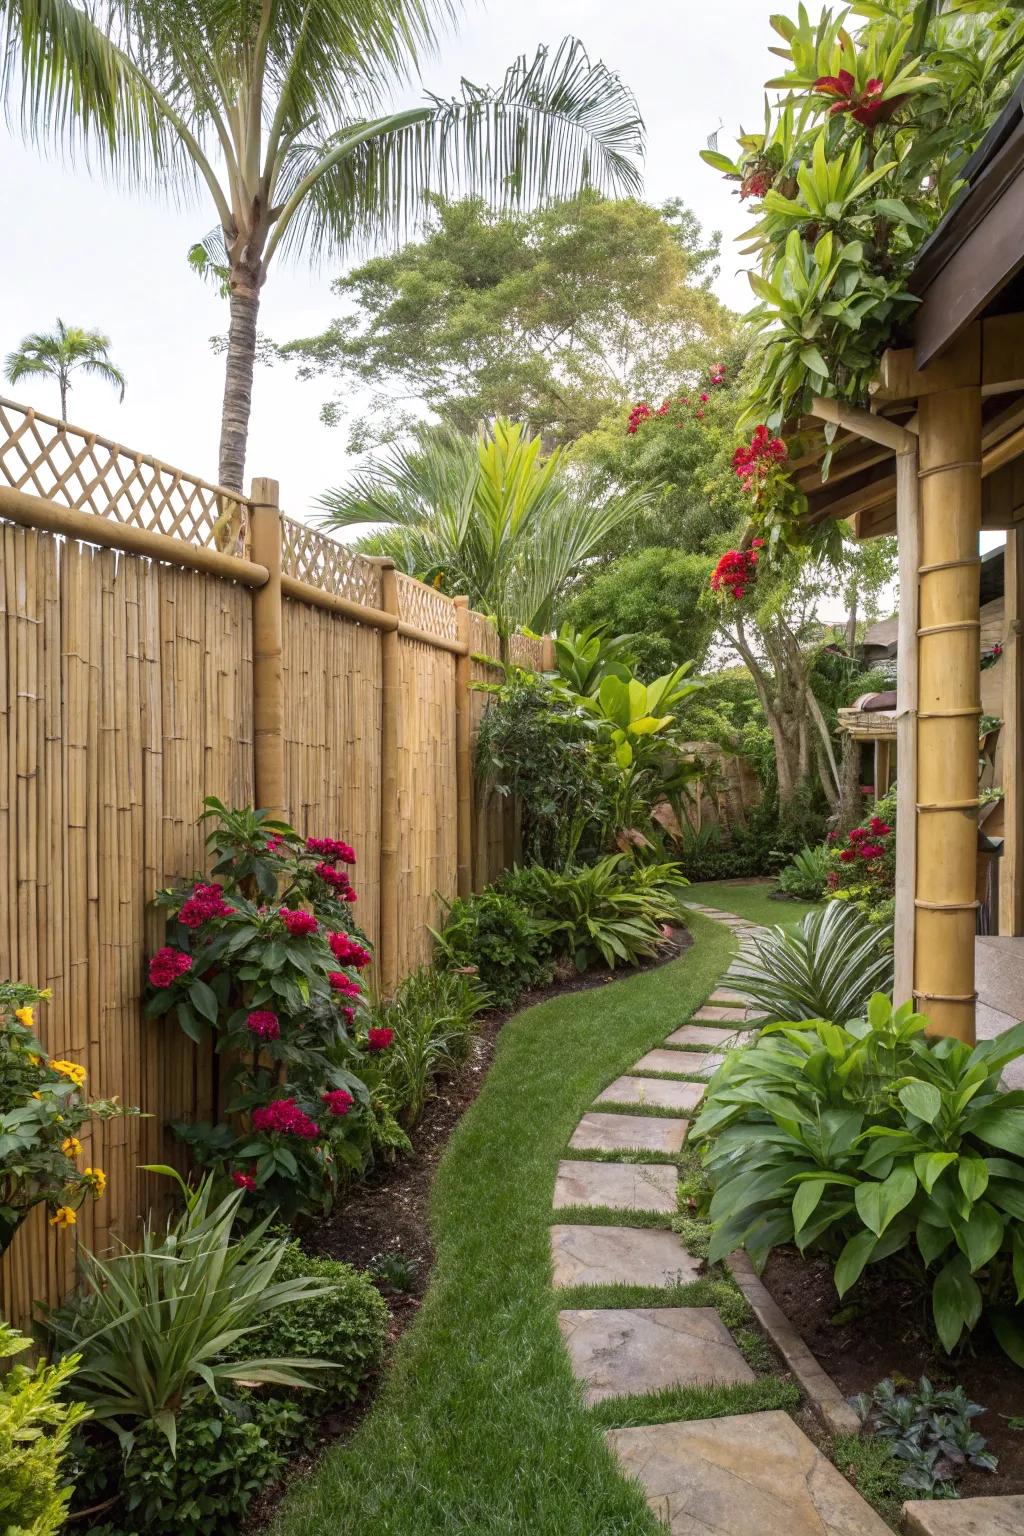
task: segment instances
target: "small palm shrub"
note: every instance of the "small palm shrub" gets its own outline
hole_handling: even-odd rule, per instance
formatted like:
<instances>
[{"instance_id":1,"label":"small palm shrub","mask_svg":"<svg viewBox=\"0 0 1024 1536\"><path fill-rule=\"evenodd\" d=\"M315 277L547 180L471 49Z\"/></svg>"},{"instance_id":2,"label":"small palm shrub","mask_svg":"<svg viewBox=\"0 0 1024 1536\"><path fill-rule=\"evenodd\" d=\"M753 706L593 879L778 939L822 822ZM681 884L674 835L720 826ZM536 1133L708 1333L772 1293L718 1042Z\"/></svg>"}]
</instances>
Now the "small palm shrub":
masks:
<instances>
[{"instance_id":1,"label":"small palm shrub","mask_svg":"<svg viewBox=\"0 0 1024 1536\"><path fill-rule=\"evenodd\" d=\"M476 978L461 972L422 966L401 981L392 998L373 1010L371 1028L390 1032L389 1047L383 1059L384 1085L392 1093L399 1118L407 1125L414 1125L421 1116L436 1077L454 1070L468 1057L476 1017L486 1004L489 996Z\"/></svg>"},{"instance_id":2,"label":"small palm shrub","mask_svg":"<svg viewBox=\"0 0 1024 1536\"><path fill-rule=\"evenodd\" d=\"M972 1049L953 1038L925 1040L927 1019L877 993L869 1002L867 1018L842 1025L821 1020L769 1027L747 1050L730 1053L714 1078L690 1136L702 1150L713 1192L708 1211L714 1229L709 1258L719 1260L739 1245L759 1264L777 1244L795 1242L801 1251L822 1251L833 1261L836 1290L845 1296L869 1265L891 1259L929 1295L936 1334L947 1352L975 1327L984 1312L1005 1351L1024 1366L1024 1092L1002 1090L1001 1070L1024 1052L1024 1023Z\"/></svg>"},{"instance_id":3,"label":"small palm shrub","mask_svg":"<svg viewBox=\"0 0 1024 1536\"><path fill-rule=\"evenodd\" d=\"M636 965L655 954L665 941L662 924L681 921L680 893L688 883L677 864L638 865L619 855L612 855L591 866L563 873L537 868L530 870L534 888L533 916L545 922L556 950L571 957L579 971L584 971L599 960L613 969L620 964Z\"/></svg>"},{"instance_id":4,"label":"small palm shrub","mask_svg":"<svg viewBox=\"0 0 1024 1536\"><path fill-rule=\"evenodd\" d=\"M470 968L498 1007L511 1008L524 990L550 979L548 927L532 916L519 901L493 888L466 898L459 898L445 909L445 922L439 932L432 930L437 945L437 958L443 967L450 969Z\"/></svg>"},{"instance_id":5,"label":"small palm shrub","mask_svg":"<svg viewBox=\"0 0 1024 1536\"><path fill-rule=\"evenodd\" d=\"M54 1366L38 1363L32 1370L16 1364L0 1381L0 1532L14 1536L50 1536L63 1528L70 1493L61 1465L74 1429L88 1414L84 1405L60 1400L78 1364L71 1355ZM0 1320L0 1362L30 1347L28 1341Z\"/></svg>"},{"instance_id":6,"label":"small palm shrub","mask_svg":"<svg viewBox=\"0 0 1024 1536\"><path fill-rule=\"evenodd\" d=\"M800 900L811 901L820 900L826 891L831 862L828 847L823 845L815 847L806 846L795 854L779 873L778 890L783 894Z\"/></svg>"},{"instance_id":7,"label":"small palm shrub","mask_svg":"<svg viewBox=\"0 0 1024 1536\"><path fill-rule=\"evenodd\" d=\"M872 993L893 989L893 962L890 942L858 912L838 904L829 904L790 928L775 928L753 938L754 956L735 960L725 979L729 987L741 995L766 1023L784 1023L808 1019L827 1019L841 1024L862 1014Z\"/></svg>"}]
</instances>

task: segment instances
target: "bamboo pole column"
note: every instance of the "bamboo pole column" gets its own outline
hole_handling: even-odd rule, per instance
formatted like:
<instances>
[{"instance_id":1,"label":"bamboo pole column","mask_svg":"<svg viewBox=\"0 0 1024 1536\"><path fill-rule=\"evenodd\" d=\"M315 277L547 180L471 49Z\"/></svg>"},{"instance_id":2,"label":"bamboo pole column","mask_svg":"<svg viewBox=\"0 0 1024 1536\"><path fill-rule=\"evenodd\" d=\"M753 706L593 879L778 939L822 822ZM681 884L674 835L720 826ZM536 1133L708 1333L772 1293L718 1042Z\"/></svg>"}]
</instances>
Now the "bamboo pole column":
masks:
<instances>
[{"instance_id":1,"label":"bamboo pole column","mask_svg":"<svg viewBox=\"0 0 1024 1536\"><path fill-rule=\"evenodd\" d=\"M1005 554L1005 605L1006 635L1002 660L1003 677L1002 780L1005 787L1003 855L1000 864L999 931L1000 935L1017 936L1024 934L1024 789L1020 777L1024 747L1024 636L1021 631L1024 617L1024 531L1016 527L1007 531Z\"/></svg>"},{"instance_id":2,"label":"bamboo pole column","mask_svg":"<svg viewBox=\"0 0 1024 1536\"><path fill-rule=\"evenodd\" d=\"M251 490L252 508L251 536L254 561L266 567L269 574L267 582L253 591L253 694L255 799L258 807L286 817L282 655L282 600L281 585L282 539L278 481L254 477Z\"/></svg>"},{"instance_id":3,"label":"bamboo pole column","mask_svg":"<svg viewBox=\"0 0 1024 1536\"><path fill-rule=\"evenodd\" d=\"M918 659L920 532L918 454L916 444L896 456L899 603L897 661L896 859L894 929L894 1001L898 1005L912 997L914 984L915 916L917 842L917 759Z\"/></svg>"},{"instance_id":4,"label":"bamboo pole column","mask_svg":"<svg viewBox=\"0 0 1024 1536\"><path fill-rule=\"evenodd\" d=\"M459 897L468 897L472 890L473 844L473 786L472 775L470 669L470 621L468 596L456 596L454 600L458 639L465 645L465 653L456 656L456 784L457 806L457 889Z\"/></svg>"},{"instance_id":5,"label":"bamboo pole column","mask_svg":"<svg viewBox=\"0 0 1024 1536\"><path fill-rule=\"evenodd\" d=\"M380 910L377 964L379 986L384 996L389 996L397 985L399 905L398 897L400 818L398 769L400 692L399 665L400 639L397 628L381 632L381 701ZM399 610L397 575L393 561L381 558L382 609L398 618Z\"/></svg>"},{"instance_id":6,"label":"bamboo pole column","mask_svg":"<svg viewBox=\"0 0 1024 1536\"><path fill-rule=\"evenodd\" d=\"M981 395L977 370L972 383L922 396L919 403L921 552L919 572L920 623L918 633L917 871L915 901L915 991L921 1010L930 1016L932 1032L973 1043L975 1036L975 961L979 682L979 541L981 510ZM969 347L977 348L977 337L968 335L959 346L970 376Z\"/></svg>"}]
</instances>

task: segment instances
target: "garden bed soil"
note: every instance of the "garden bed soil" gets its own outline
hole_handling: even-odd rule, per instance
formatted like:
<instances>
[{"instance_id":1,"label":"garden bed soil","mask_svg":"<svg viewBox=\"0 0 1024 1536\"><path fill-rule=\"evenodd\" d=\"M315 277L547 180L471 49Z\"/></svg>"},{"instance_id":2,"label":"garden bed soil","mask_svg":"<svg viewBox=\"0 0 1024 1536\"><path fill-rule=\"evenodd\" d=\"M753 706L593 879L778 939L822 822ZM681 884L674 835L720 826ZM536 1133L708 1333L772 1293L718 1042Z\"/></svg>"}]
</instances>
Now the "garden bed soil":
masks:
<instances>
[{"instance_id":1,"label":"garden bed soil","mask_svg":"<svg viewBox=\"0 0 1024 1536\"><path fill-rule=\"evenodd\" d=\"M845 1397L872 1390L887 1375L912 1385L924 1374L941 1388L961 1384L971 1399L987 1410L974 1423L999 1461L996 1473L968 1469L957 1484L962 1496L1024 1494L1024 1428L1014 1429L1010 1421L1024 1419L1024 1372L1010 1361L981 1323L961 1355L951 1361L933 1340L919 1291L884 1266L866 1272L854 1297L838 1298L827 1259L802 1256L790 1246L775 1249L762 1276L763 1283Z\"/></svg>"},{"instance_id":2,"label":"garden bed soil","mask_svg":"<svg viewBox=\"0 0 1024 1536\"><path fill-rule=\"evenodd\" d=\"M430 1190L438 1162L457 1123L479 1093L492 1060L501 1028L515 1013L559 995L598 987L667 963L679 957L693 942L687 929L676 929L656 959L634 970L597 968L580 975L570 963L558 970L552 984L524 993L514 1010L489 1012L480 1017L468 1059L456 1074L436 1081L434 1095L411 1134L412 1152L379 1169L337 1206L329 1219L302 1238L309 1252L337 1259L363 1270L379 1256L398 1256L414 1265L408 1291L382 1290L390 1312L389 1354L415 1317L428 1284L433 1255L429 1223ZM332 1444L351 1435L372 1406L380 1382L380 1375L365 1382L354 1402L309 1424L303 1450L292 1453L285 1479L263 1491L251 1504L244 1528L245 1536L256 1536L267 1529L283 1496L293 1482L306 1477L321 1455Z\"/></svg>"}]
</instances>

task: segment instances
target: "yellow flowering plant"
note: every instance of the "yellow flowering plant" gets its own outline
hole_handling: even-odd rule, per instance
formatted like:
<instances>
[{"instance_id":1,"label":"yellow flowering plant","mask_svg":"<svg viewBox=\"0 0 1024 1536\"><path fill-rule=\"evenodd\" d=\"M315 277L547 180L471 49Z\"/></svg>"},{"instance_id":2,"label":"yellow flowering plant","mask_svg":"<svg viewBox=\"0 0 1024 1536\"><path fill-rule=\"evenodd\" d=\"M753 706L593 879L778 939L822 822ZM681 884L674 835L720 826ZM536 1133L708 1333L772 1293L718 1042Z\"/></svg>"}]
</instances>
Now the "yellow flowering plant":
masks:
<instances>
[{"instance_id":1,"label":"yellow flowering plant","mask_svg":"<svg viewBox=\"0 0 1024 1536\"><path fill-rule=\"evenodd\" d=\"M114 1101L89 1100L85 1094L86 1070L79 1062L50 1057L35 1033L36 1010L51 995L22 982L0 981L0 1255L8 1248L32 1207L45 1202L54 1228L74 1227L83 1200L103 1196L107 1180L101 1168L79 1166L84 1151L79 1132L90 1120L105 1119L128 1112Z\"/></svg>"}]
</instances>

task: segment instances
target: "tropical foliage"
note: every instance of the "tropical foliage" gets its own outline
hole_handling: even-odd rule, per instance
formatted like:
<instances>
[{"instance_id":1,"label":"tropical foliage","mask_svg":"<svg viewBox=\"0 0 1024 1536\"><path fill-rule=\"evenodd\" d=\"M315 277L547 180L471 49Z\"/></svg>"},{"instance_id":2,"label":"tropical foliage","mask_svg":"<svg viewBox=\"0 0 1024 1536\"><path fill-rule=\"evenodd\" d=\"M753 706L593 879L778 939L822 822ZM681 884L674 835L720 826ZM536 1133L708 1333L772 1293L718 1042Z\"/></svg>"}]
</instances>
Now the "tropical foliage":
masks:
<instances>
[{"instance_id":1,"label":"tropical foliage","mask_svg":"<svg viewBox=\"0 0 1024 1536\"><path fill-rule=\"evenodd\" d=\"M394 239L414 221L428 191L443 193L455 182L471 192L516 202L572 195L588 185L613 193L639 189L634 157L643 149L643 128L632 95L604 64L592 64L575 38L515 61L496 90L464 82L460 96L396 110L391 103L443 29L452 7L429 0L366 5L337 0L316 5L280 0L261 6L223 6L211 0L106 0L98 7L10 0L0 12L0 93L32 139L88 153L127 184L158 184L190 195L200 184L217 216L210 258L223 269L231 305L219 477L228 488L242 490L261 290L276 256L300 252L340 254L364 242Z\"/></svg>"},{"instance_id":2,"label":"tropical foliage","mask_svg":"<svg viewBox=\"0 0 1024 1536\"><path fill-rule=\"evenodd\" d=\"M896 823L896 795L893 791L875 805L874 809L844 836L831 833L828 845L829 870L827 883L829 899L852 905L874 923L885 925L893 919L895 904Z\"/></svg>"},{"instance_id":3,"label":"tropical foliage","mask_svg":"<svg viewBox=\"0 0 1024 1536\"><path fill-rule=\"evenodd\" d=\"M768 1023L823 1019L842 1024L861 1016L872 994L892 987L892 956L877 930L856 911L838 904L830 904L805 916L797 926L775 928L752 937L752 956L735 960L727 975L728 985L744 997L759 1018Z\"/></svg>"},{"instance_id":4,"label":"tropical foliage","mask_svg":"<svg viewBox=\"0 0 1024 1536\"><path fill-rule=\"evenodd\" d=\"M123 373L109 358L110 339L100 332L67 325L58 317L55 332L35 332L23 338L17 349L9 354L4 363L4 377L13 385L34 377L54 378L59 388L61 420L67 420L68 394L72 386L72 375L77 372L86 377L99 379L118 389L121 401L124 397L125 381Z\"/></svg>"},{"instance_id":5,"label":"tropical foliage","mask_svg":"<svg viewBox=\"0 0 1024 1536\"><path fill-rule=\"evenodd\" d=\"M549 629L554 603L611 533L641 513L651 499L645 491L597 494L592 482L571 473L562 449L545 454L542 440L519 424L500 418L475 434L462 434L448 427L422 427L409 439L390 447L377 464L321 498L329 526L340 529L367 523L383 525L382 531L357 541L357 547L393 558L400 568L453 594L467 594L473 607L492 616L503 642L517 629Z\"/></svg>"},{"instance_id":6,"label":"tropical foliage","mask_svg":"<svg viewBox=\"0 0 1024 1536\"><path fill-rule=\"evenodd\" d=\"M826 890L830 866L828 851L825 847L805 847L796 852L779 873L778 889L782 894L799 899L812 901L820 899Z\"/></svg>"},{"instance_id":7,"label":"tropical foliage","mask_svg":"<svg viewBox=\"0 0 1024 1536\"><path fill-rule=\"evenodd\" d=\"M53 1536L63 1528L71 1492L62 1465L73 1431L88 1414L84 1405L60 1400L79 1362L71 1355L54 1367L39 1361L32 1369L16 1364L0 1377L0 1531L17 1536ZM5 1362L30 1347L30 1342L0 1320L0 1362Z\"/></svg>"},{"instance_id":8,"label":"tropical foliage","mask_svg":"<svg viewBox=\"0 0 1024 1536\"><path fill-rule=\"evenodd\" d=\"M927 1377L921 1377L915 1389L900 1390L891 1378L881 1381L871 1393L860 1393L852 1402L862 1421L878 1439L888 1443L894 1456L904 1465L899 1484L926 1498L955 1496L955 1479L971 1467L995 1472L998 1459L987 1449L987 1441L977 1430L973 1421L986 1411L982 1405L970 1401L961 1385L948 1389L937 1389Z\"/></svg>"}]
</instances>

